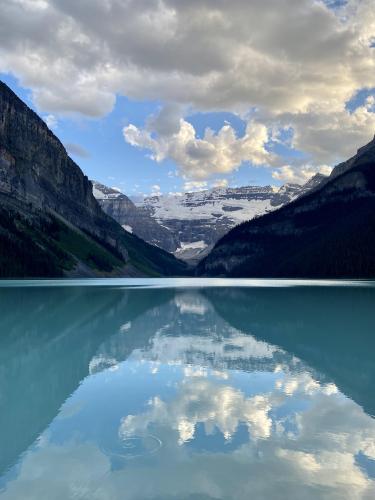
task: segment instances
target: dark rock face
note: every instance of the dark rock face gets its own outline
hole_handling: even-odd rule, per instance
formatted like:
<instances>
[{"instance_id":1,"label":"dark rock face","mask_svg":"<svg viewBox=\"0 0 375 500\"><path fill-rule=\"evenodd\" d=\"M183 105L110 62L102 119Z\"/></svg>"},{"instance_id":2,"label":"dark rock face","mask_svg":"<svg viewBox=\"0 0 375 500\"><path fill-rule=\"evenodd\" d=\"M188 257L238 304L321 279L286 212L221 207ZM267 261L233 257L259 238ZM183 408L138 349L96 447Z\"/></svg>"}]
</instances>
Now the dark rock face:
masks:
<instances>
[{"instance_id":1,"label":"dark rock face","mask_svg":"<svg viewBox=\"0 0 375 500\"><path fill-rule=\"evenodd\" d=\"M142 239L169 252L173 253L178 246L178 242L176 238L170 230L155 221L148 213L144 207L138 207L125 195L115 190L92 180L94 189L94 195L98 201L103 211L114 219L127 231L135 234Z\"/></svg>"},{"instance_id":2,"label":"dark rock face","mask_svg":"<svg viewBox=\"0 0 375 500\"><path fill-rule=\"evenodd\" d=\"M159 249L155 248L123 230L118 223L104 213L92 194L92 184L79 168L68 156L64 147L43 121L4 84L0 82L0 272L0 276L56 276L74 272L87 275L108 272L120 275L178 274L182 271L181 264L173 257Z\"/></svg>"},{"instance_id":3,"label":"dark rock face","mask_svg":"<svg viewBox=\"0 0 375 500\"><path fill-rule=\"evenodd\" d=\"M298 277L333 278L338 277L375 278L375 139L359 150L353 158L335 167L328 179L315 179L310 190L291 203L273 212L238 226L221 239L212 251L200 264L197 270L198 274L209 275L272 277Z\"/></svg>"},{"instance_id":4,"label":"dark rock face","mask_svg":"<svg viewBox=\"0 0 375 500\"><path fill-rule=\"evenodd\" d=\"M127 256L126 248L118 240L115 234L117 230L114 226L107 228L108 220L93 196L91 183L76 164L69 158L64 147L43 121L16 96L6 85L0 81L0 189L2 193L41 210L55 212L74 225L105 241L116 249L126 260Z\"/></svg>"},{"instance_id":5,"label":"dark rock face","mask_svg":"<svg viewBox=\"0 0 375 500\"><path fill-rule=\"evenodd\" d=\"M315 190L321 186L324 182L328 180L328 176L324 175L320 173L317 173L306 183L302 186L302 188L299 193L298 197L301 197L308 193L309 193Z\"/></svg>"}]
</instances>

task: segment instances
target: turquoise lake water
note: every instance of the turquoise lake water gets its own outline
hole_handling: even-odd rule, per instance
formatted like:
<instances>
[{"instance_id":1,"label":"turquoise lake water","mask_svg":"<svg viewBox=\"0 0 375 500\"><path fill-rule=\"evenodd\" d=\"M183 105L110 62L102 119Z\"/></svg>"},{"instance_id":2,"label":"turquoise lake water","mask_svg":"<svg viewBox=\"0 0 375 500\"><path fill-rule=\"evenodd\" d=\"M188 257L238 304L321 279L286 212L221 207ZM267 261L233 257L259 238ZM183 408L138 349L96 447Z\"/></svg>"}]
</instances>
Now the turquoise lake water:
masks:
<instances>
[{"instance_id":1,"label":"turquoise lake water","mask_svg":"<svg viewBox=\"0 0 375 500\"><path fill-rule=\"evenodd\" d=\"M0 287L0 500L143 499L161 500L338 499L374 499L375 495L375 282L264 280L125 279L121 280L25 281L2 281Z\"/></svg>"}]
</instances>

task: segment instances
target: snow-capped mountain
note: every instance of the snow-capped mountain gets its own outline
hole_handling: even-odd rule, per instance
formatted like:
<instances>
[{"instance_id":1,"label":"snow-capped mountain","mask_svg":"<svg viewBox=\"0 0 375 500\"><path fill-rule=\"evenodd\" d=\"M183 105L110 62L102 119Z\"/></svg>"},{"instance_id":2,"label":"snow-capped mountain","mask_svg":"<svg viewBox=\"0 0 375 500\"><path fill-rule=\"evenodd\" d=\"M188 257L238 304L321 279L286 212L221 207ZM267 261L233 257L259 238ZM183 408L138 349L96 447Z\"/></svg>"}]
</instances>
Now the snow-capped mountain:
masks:
<instances>
[{"instance_id":1,"label":"snow-capped mountain","mask_svg":"<svg viewBox=\"0 0 375 500\"><path fill-rule=\"evenodd\" d=\"M118 190L106 186L92 180L94 197L97 199L104 212L112 217L128 232L133 233L142 239L171 253L175 252L179 245L177 240L169 229L164 227L152 218L143 207L137 207L132 200Z\"/></svg>"},{"instance_id":2,"label":"snow-capped mountain","mask_svg":"<svg viewBox=\"0 0 375 500\"><path fill-rule=\"evenodd\" d=\"M194 263L207 255L217 241L236 225L276 209L311 190L326 177L318 173L304 185L294 184L286 184L279 188L268 186L248 186L236 188L217 188L209 190L170 195L153 196L133 201L121 192L97 182L93 182L93 192L105 212L119 222L128 232L132 232L144 240L172 253L180 259Z\"/></svg>"},{"instance_id":3,"label":"snow-capped mountain","mask_svg":"<svg viewBox=\"0 0 375 500\"><path fill-rule=\"evenodd\" d=\"M286 184L279 188L268 186L248 186L236 188L217 188L203 191L186 193L181 195L165 195L148 197L141 201L135 201L136 206L144 210L150 217L172 233L176 239L178 245L173 252L179 258L190 261L197 261L208 253L219 239L231 229L238 224L271 211L303 195L322 181L325 177L318 173L304 185L294 184Z\"/></svg>"},{"instance_id":4,"label":"snow-capped mountain","mask_svg":"<svg viewBox=\"0 0 375 500\"><path fill-rule=\"evenodd\" d=\"M115 188L112 188L95 181L91 181L93 185L93 194L96 199L104 200L105 199L116 199L120 197L122 198L123 197L128 198L123 193Z\"/></svg>"}]
</instances>

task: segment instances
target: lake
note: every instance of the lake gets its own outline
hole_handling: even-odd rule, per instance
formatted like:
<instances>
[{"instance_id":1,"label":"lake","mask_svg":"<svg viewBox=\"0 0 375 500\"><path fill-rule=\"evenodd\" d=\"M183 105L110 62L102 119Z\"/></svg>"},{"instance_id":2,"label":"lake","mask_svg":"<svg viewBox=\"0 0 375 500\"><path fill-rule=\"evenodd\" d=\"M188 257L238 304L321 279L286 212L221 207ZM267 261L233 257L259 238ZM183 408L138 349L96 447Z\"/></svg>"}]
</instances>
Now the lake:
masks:
<instances>
[{"instance_id":1,"label":"lake","mask_svg":"<svg viewBox=\"0 0 375 500\"><path fill-rule=\"evenodd\" d=\"M98 500L121 499L141 500L284 499L375 499L375 282L280 280L111 279L107 280L35 281L2 281L0 285L0 499L55 500L80 499Z\"/></svg>"}]
</instances>

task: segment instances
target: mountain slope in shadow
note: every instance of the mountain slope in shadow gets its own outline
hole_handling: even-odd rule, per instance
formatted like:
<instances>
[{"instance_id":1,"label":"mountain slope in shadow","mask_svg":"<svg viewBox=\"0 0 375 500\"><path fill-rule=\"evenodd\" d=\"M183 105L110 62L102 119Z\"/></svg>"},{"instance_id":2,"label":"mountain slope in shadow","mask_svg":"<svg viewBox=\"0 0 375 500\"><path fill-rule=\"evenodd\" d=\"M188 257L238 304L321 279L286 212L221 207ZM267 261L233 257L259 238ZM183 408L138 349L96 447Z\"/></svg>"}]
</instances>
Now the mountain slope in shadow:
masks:
<instances>
[{"instance_id":1,"label":"mountain slope in shadow","mask_svg":"<svg viewBox=\"0 0 375 500\"><path fill-rule=\"evenodd\" d=\"M363 407L368 414L375 415L375 400L372 396L375 377L375 365L373 361L373 354L375 347L375 324L372 312L375 296L375 290L371 287L297 287L286 288L258 288L206 289L203 294L211 303L220 317L240 331L252 335L257 339L277 346L300 359L327 379L333 381L345 395L351 398Z\"/></svg>"},{"instance_id":2,"label":"mountain slope in shadow","mask_svg":"<svg viewBox=\"0 0 375 500\"><path fill-rule=\"evenodd\" d=\"M0 474L16 461L17 457L29 447L54 418L65 401L77 388L80 383L90 372L90 363L101 344L120 330L122 325L130 322L150 309L157 307L171 299L171 292L167 290L156 291L150 290L125 290L121 288L83 287L44 287L0 288L0 302L2 313L0 323L0 429L17 429L17 432L4 434L0 459ZM141 345L148 340L139 338Z\"/></svg>"},{"instance_id":3,"label":"mountain slope in shadow","mask_svg":"<svg viewBox=\"0 0 375 500\"><path fill-rule=\"evenodd\" d=\"M198 266L196 274L208 276L257 277L360 278L375 278L375 138L368 145L360 149L354 157L336 167L329 178L322 181L313 191L276 211L237 226L219 241L213 250Z\"/></svg>"}]
</instances>

